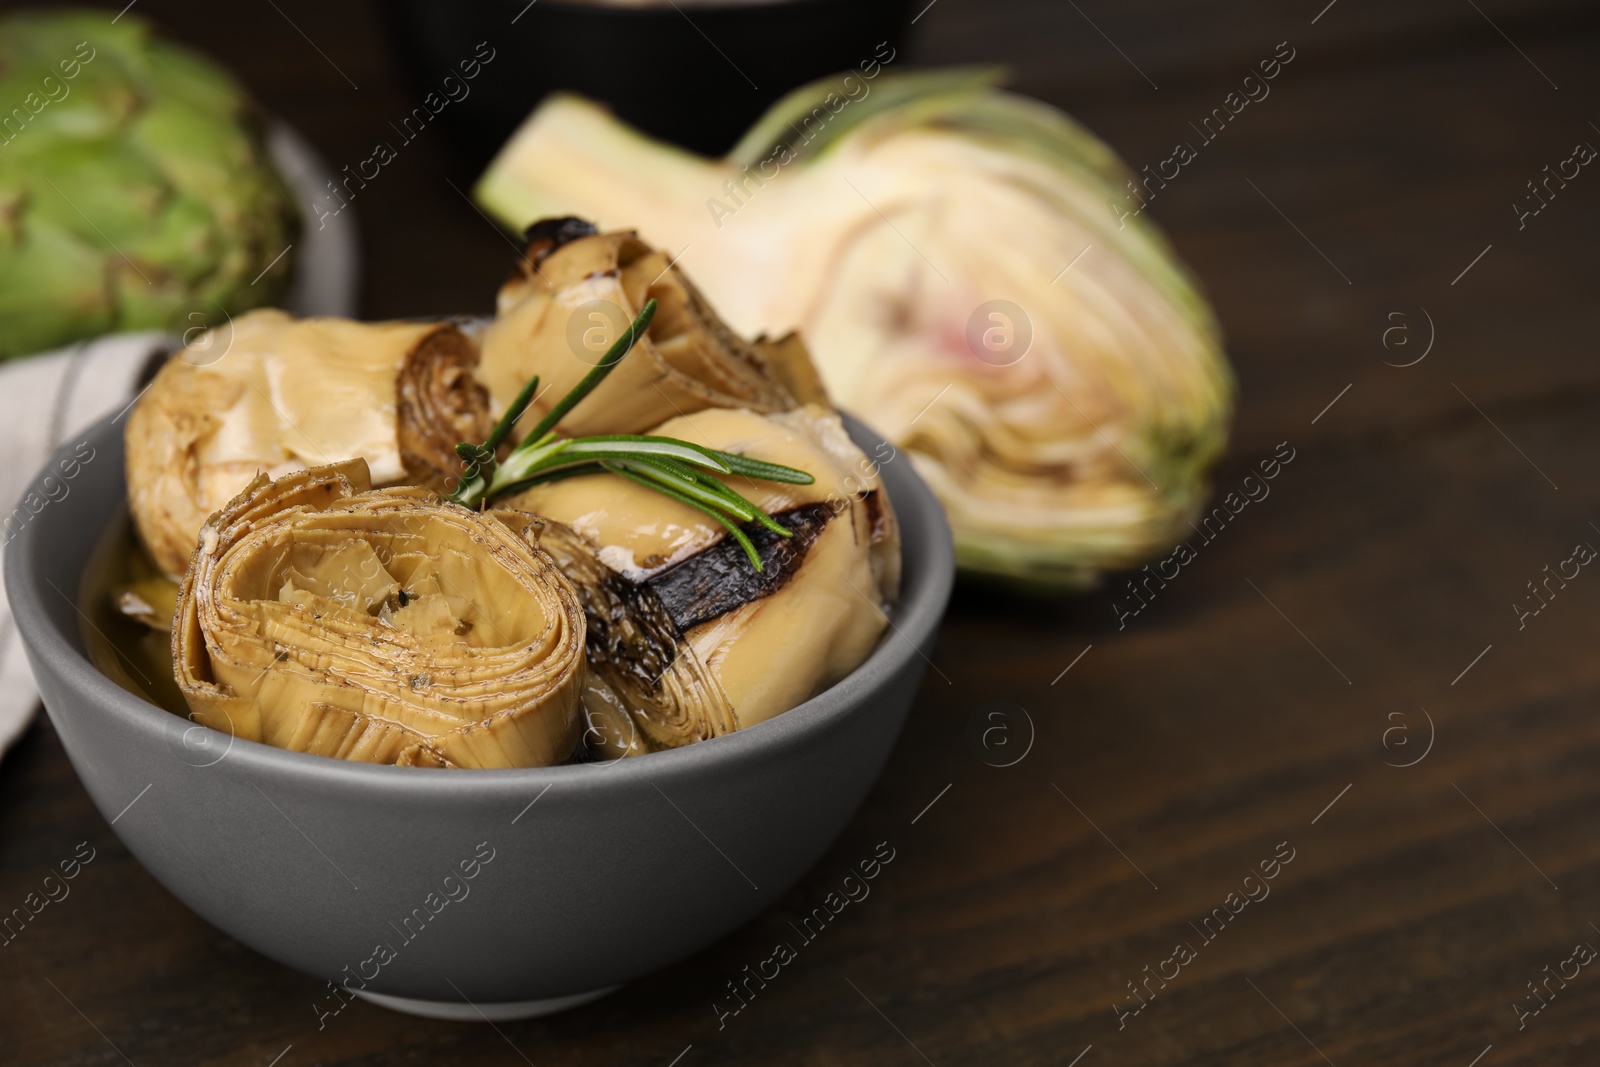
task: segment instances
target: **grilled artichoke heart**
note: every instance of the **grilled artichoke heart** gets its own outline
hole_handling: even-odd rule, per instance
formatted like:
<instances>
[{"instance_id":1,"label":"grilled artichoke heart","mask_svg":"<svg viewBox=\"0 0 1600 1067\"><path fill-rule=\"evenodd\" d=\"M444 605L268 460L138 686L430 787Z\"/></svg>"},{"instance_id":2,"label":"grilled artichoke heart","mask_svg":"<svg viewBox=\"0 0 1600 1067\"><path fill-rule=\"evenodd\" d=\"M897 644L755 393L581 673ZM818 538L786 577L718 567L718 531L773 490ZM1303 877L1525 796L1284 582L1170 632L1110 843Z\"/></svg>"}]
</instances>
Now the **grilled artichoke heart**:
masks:
<instances>
[{"instance_id":1,"label":"grilled artichoke heart","mask_svg":"<svg viewBox=\"0 0 1600 1067\"><path fill-rule=\"evenodd\" d=\"M478 358L475 344L452 324L395 322L371 324L328 318L298 320L278 310L258 310L201 335L166 363L131 413L126 432L129 505L140 535L156 562L170 574L181 575L195 548L197 534L208 516L241 491L261 471L274 478L308 466L365 458L376 484L421 484L445 490L462 465L452 449L457 441L482 439L490 425L488 395L472 376Z\"/></svg>"},{"instance_id":2,"label":"grilled artichoke heart","mask_svg":"<svg viewBox=\"0 0 1600 1067\"><path fill-rule=\"evenodd\" d=\"M651 248L630 231L598 234L590 224L571 218L544 220L529 229L530 246L520 271L499 290L496 318L484 332L481 377L498 405L505 408L531 376L539 375L543 388L518 425L524 433L581 379L624 332L649 298L659 305L645 337L639 340L626 363L597 388L591 399L560 422L561 432L571 436L636 432L671 417L715 407L741 407L764 413L786 410L805 402L826 403L826 396L802 342L793 333L776 340L744 341L723 323L696 288L663 252Z\"/></svg>"},{"instance_id":3,"label":"grilled artichoke heart","mask_svg":"<svg viewBox=\"0 0 1600 1067\"><path fill-rule=\"evenodd\" d=\"M810 471L817 480L806 486L725 477L726 481L793 533L788 539L753 524L745 527L764 564L758 573L722 527L705 514L624 479L603 475L577 477L538 486L501 502L502 509L535 513L553 520L540 541L577 588L585 609L590 680L583 699L590 722L591 745L612 756L683 745L761 722L792 707L842 678L863 661L881 636L899 587L899 530L876 466L850 441L836 413L810 405L766 416L747 410L719 409L669 420L651 432Z\"/></svg>"},{"instance_id":4,"label":"grilled artichoke heart","mask_svg":"<svg viewBox=\"0 0 1600 1067\"><path fill-rule=\"evenodd\" d=\"M172 646L176 679L196 722L245 738L292 750L372 763L468 767L543 766L566 760L579 740L579 700L585 677L583 612L572 586L527 535L538 533L538 523L507 524L440 501L432 491L415 486L371 490L367 464L359 460L298 471L272 482L262 475L205 524L179 596Z\"/></svg>"}]
</instances>

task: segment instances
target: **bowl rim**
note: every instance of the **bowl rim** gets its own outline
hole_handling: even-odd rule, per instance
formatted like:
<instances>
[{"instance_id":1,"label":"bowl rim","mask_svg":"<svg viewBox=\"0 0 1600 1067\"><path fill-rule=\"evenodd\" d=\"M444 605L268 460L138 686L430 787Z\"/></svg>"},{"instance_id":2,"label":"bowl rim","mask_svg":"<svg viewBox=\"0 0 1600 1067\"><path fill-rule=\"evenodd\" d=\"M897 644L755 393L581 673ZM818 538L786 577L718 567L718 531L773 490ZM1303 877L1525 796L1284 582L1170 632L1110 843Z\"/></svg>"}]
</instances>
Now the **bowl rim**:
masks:
<instances>
[{"instance_id":1,"label":"bowl rim","mask_svg":"<svg viewBox=\"0 0 1600 1067\"><path fill-rule=\"evenodd\" d=\"M915 565L903 568L900 595L885 632L868 658L847 676L802 704L742 730L682 747L600 763L428 773L418 769L356 762L294 751L234 737L218 763L235 762L235 772L313 788L358 790L370 796L522 798L560 783L563 791L589 793L713 773L724 765L775 755L827 732L835 722L864 708L915 656L933 664L921 648L936 634L953 586L955 567L951 532L942 507L904 449L895 446L895 457L905 460L891 496L899 521L902 545L916 542ZM127 690L100 671L43 607L42 573L29 564L48 542L52 521L61 522L60 508L46 508L4 547L4 583L13 615L35 670L50 673L70 696L93 708L91 715L109 715L124 727L161 740L179 719L171 712ZM122 465L121 431L115 428L127 410L94 423L77 439L95 441L117 435L116 457ZM853 440L882 445L886 439L846 411L838 410ZM28 486L33 489L75 445L75 440L59 447ZM126 494L125 468L115 478ZM919 513L916 525L904 522L910 511ZM71 606L82 617L77 600Z\"/></svg>"}]
</instances>

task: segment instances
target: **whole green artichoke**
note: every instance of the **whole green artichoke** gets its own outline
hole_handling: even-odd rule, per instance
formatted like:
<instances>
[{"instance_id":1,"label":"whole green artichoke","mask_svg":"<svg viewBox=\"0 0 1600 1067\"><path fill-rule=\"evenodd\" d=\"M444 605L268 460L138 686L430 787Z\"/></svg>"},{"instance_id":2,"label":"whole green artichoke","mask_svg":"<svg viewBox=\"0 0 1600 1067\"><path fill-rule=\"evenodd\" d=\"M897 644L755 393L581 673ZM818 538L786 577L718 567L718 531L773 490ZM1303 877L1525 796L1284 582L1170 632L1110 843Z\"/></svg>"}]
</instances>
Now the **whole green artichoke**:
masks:
<instances>
[{"instance_id":1,"label":"whole green artichoke","mask_svg":"<svg viewBox=\"0 0 1600 1067\"><path fill-rule=\"evenodd\" d=\"M127 14L114 22L107 10L61 13L22 12L0 18L0 360L111 331L180 325L189 310L209 315L218 307L230 312L279 301L288 283L292 256L279 257L296 237L300 220L288 189L269 161L259 121L242 87L209 60L156 37L148 25Z\"/></svg>"}]
</instances>

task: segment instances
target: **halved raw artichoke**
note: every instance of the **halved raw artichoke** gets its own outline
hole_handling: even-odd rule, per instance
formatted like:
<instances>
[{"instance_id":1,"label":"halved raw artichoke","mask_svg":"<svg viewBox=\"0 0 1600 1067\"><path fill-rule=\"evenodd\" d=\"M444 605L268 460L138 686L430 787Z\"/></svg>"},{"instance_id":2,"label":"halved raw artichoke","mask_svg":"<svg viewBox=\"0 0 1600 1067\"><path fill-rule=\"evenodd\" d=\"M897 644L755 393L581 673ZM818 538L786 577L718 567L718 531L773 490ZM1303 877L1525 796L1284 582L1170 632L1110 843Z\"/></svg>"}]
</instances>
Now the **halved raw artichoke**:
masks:
<instances>
[{"instance_id":1,"label":"halved raw artichoke","mask_svg":"<svg viewBox=\"0 0 1600 1067\"><path fill-rule=\"evenodd\" d=\"M292 750L366 762L424 766L489 767L543 766L568 759L579 738L579 701L585 678L583 610L572 587L534 542L538 523L506 523L441 501L431 490L413 486L371 490L367 464L357 461L302 470L273 481L261 475L202 528L196 553L180 592L173 636L174 673L196 722L245 738Z\"/></svg>"},{"instance_id":2,"label":"halved raw artichoke","mask_svg":"<svg viewBox=\"0 0 1600 1067\"><path fill-rule=\"evenodd\" d=\"M609 474L577 477L534 487L499 505L556 519L540 540L577 588L585 607L590 680L584 699L593 734L612 755L679 746L755 724L789 709L842 678L866 659L887 626L886 612L898 593L900 562L898 527L876 467L847 436L837 413L812 405L765 416L746 410L718 409L669 420L651 432L808 471L816 478L811 486L722 478L793 533L786 539L753 524L745 528L764 564L758 573L720 525L702 512ZM631 717L633 728L617 728Z\"/></svg>"},{"instance_id":3,"label":"halved raw artichoke","mask_svg":"<svg viewBox=\"0 0 1600 1067\"><path fill-rule=\"evenodd\" d=\"M491 424L488 395L472 376L478 356L475 344L450 322L363 323L329 318L298 320L278 310L257 310L199 336L166 363L128 417L126 462L130 507L140 535L158 564L176 577L187 566L203 522L262 472L273 478L301 468L364 458L376 484L408 483L447 489L463 466L453 450L458 441L482 439Z\"/></svg>"},{"instance_id":4,"label":"halved raw artichoke","mask_svg":"<svg viewBox=\"0 0 1600 1067\"><path fill-rule=\"evenodd\" d=\"M652 297L659 305L645 337L636 344L627 361L603 382L583 406L560 421L561 433L574 436L637 431L672 417L714 407L742 407L763 412L786 410L804 402L827 402L802 341L792 333L776 340L745 341L726 326L696 288L663 251L651 248L630 231L600 234L582 219L547 219L529 228L529 249L519 272L499 290L496 317L483 334L480 376L503 409L534 374L539 376L542 390L518 424L523 431L535 423L590 370Z\"/></svg>"},{"instance_id":5,"label":"halved raw artichoke","mask_svg":"<svg viewBox=\"0 0 1600 1067\"><path fill-rule=\"evenodd\" d=\"M961 567L1045 588L1084 585L1104 570L1136 565L1180 540L1209 492L1207 476L1226 439L1234 391L1214 315L1144 207L1152 185L1148 167L1143 186L1106 145L1057 109L995 88L992 71L938 70L823 79L780 100L723 160L706 160L642 136L596 103L562 93L548 97L509 141L475 188L484 209L514 229L541 215L570 212L631 227L681 255L734 330L802 330L834 401L859 413L907 452L947 508Z\"/></svg>"}]
</instances>

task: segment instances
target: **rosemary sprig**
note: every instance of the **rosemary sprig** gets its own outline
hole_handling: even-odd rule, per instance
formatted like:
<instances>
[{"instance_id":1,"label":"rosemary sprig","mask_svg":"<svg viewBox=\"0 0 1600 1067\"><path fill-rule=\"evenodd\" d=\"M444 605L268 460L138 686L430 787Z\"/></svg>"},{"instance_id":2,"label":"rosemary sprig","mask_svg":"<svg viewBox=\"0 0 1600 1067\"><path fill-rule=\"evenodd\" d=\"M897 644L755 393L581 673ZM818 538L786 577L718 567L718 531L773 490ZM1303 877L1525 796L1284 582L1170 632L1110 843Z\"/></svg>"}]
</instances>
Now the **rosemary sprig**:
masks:
<instances>
[{"instance_id":1,"label":"rosemary sprig","mask_svg":"<svg viewBox=\"0 0 1600 1067\"><path fill-rule=\"evenodd\" d=\"M482 445L474 445L464 442L458 443L455 448L456 453L467 465L461 481L449 499L462 503L474 496L480 496L487 491L497 467L496 452L509 435L515 424L535 396L539 381L538 375L534 375L525 385Z\"/></svg>"},{"instance_id":2,"label":"rosemary sprig","mask_svg":"<svg viewBox=\"0 0 1600 1067\"><path fill-rule=\"evenodd\" d=\"M657 435L608 435L573 438L558 438L554 427L618 365L645 332L658 304L651 298L627 330L582 380L541 419L502 463L495 454L533 400L539 383L538 375L530 379L482 444L459 443L455 449L468 468L449 500L474 510L495 498L536 485L575 476L611 472L707 514L728 530L758 572L764 569L755 545L739 524L754 522L785 538L793 533L713 475L726 474L789 484L812 484L814 477L804 471Z\"/></svg>"}]
</instances>

